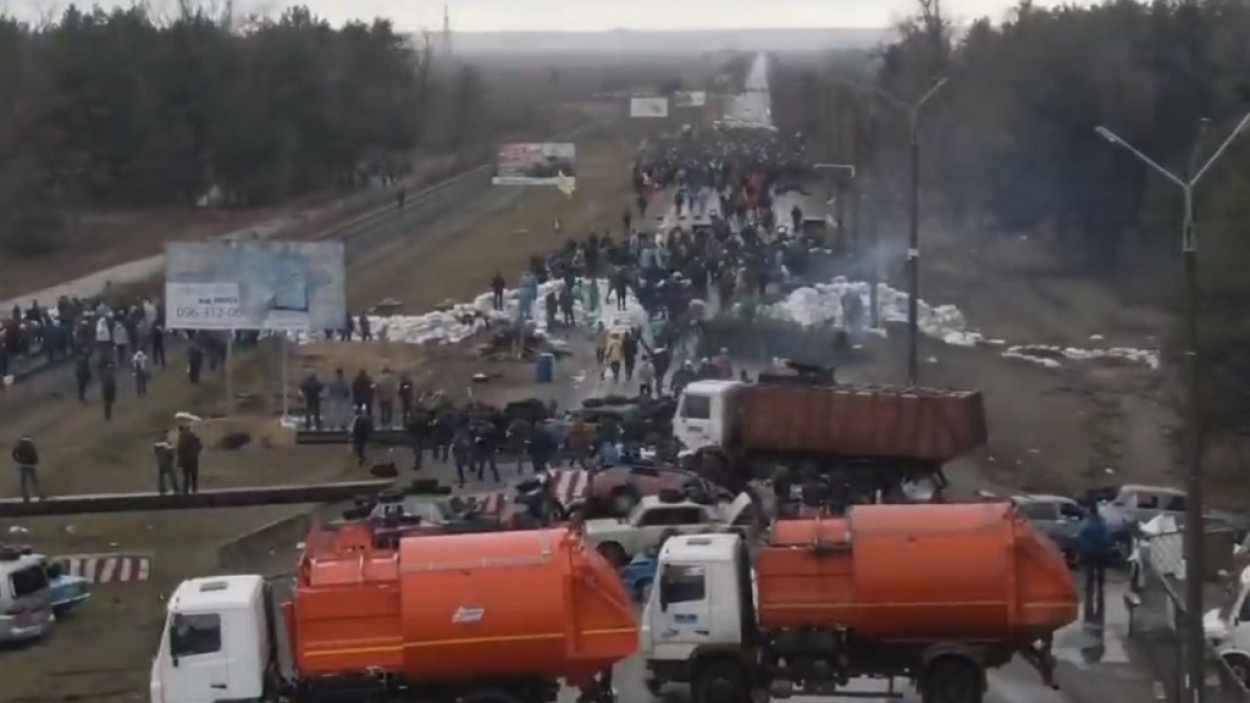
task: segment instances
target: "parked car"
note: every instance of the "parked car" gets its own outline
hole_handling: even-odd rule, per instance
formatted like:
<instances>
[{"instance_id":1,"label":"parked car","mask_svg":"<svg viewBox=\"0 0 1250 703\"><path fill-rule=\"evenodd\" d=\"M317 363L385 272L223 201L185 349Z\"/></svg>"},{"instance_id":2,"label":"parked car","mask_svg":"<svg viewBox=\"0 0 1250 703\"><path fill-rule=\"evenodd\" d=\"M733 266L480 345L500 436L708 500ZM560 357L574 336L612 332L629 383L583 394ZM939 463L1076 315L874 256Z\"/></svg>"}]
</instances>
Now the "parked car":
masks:
<instances>
[{"instance_id":1,"label":"parked car","mask_svg":"<svg viewBox=\"0 0 1250 703\"><path fill-rule=\"evenodd\" d=\"M41 555L33 554L29 548L17 548L0 546L0 643L19 643L41 638L51 630L55 620L45 558Z\"/></svg>"},{"instance_id":2,"label":"parked car","mask_svg":"<svg viewBox=\"0 0 1250 703\"><path fill-rule=\"evenodd\" d=\"M571 501L567 508L587 519L610 518L624 518L644 497L657 495L663 491L677 492L692 501L711 505L723 501L732 501L734 495L692 471L664 465L652 466L629 465L604 468L593 473L580 501Z\"/></svg>"},{"instance_id":3,"label":"parked car","mask_svg":"<svg viewBox=\"0 0 1250 703\"><path fill-rule=\"evenodd\" d=\"M81 576L65 574L61 562L45 560L45 572L47 576L51 597L51 604L54 615L62 617L68 614L90 598L90 581L86 578Z\"/></svg>"},{"instance_id":4,"label":"parked car","mask_svg":"<svg viewBox=\"0 0 1250 703\"><path fill-rule=\"evenodd\" d=\"M1136 484L1119 484L1094 489L1086 493L1087 503L1096 503L1113 534L1130 536L1137 525L1146 522L1159 515L1169 515L1183 523L1187 506L1187 497L1185 491L1171 487ZM1225 527L1234 531L1238 540L1242 539L1250 528L1250 518L1220 510L1205 509L1203 513L1206 524ZM1124 543L1122 538L1117 544Z\"/></svg>"},{"instance_id":5,"label":"parked car","mask_svg":"<svg viewBox=\"0 0 1250 703\"><path fill-rule=\"evenodd\" d=\"M698 533L727 529L748 529L755 524L757 517L755 505L750 495L743 492L730 504L708 504L695 502L676 492L664 491L660 495L643 497L625 518L606 518L584 521L584 532L587 542L596 548L609 562L620 568L625 566L632 556L659 547L670 535Z\"/></svg>"},{"instance_id":6,"label":"parked car","mask_svg":"<svg viewBox=\"0 0 1250 703\"><path fill-rule=\"evenodd\" d=\"M1016 506L1021 515L1029 521L1031 525L1051 539L1060 550L1070 566L1075 566L1078 561L1079 552L1078 537L1081 525L1088 513L1076 500L1064 496L1044 494L1025 494L1013 496L1012 501Z\"/></svg>"}]
</instances>

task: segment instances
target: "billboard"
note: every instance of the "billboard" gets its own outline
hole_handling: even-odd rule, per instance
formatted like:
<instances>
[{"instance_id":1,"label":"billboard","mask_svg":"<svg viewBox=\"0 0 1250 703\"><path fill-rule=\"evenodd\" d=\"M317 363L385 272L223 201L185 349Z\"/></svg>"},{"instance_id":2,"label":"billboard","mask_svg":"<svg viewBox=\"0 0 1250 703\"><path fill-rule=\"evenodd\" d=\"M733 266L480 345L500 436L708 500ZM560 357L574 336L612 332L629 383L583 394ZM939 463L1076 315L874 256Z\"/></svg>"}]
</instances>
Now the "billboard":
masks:
<instances>
[{"instance_id":1,"label":"billboard","mask_svg":"<svg viewBox=\"0 0 1250 703\"><path fill-rule=\"evenodd\" d=\"M679 91L674 94L673 99L673 108L705 107L707 100L707 93L704 91Z\"/></svg>"},{"instance_id":2,"label":"billboard","mask_svg":"<svg viewBox=\"0 0 1250 703\"><path fill-rule=\"evenodd\" d=\"M499 146L497 153L495 175L491 182L496 185L557 185L575 178L576 146L572 143L509 143Z\"/></svg>"},{"instance_id":3,"label":"billboard","mask_svg":"<svg viewBox=\"0 0 1250 703\"><path fill-rule=\"evenodd\" d=\"M637 118L664 118L668 117L669 105L668 99L664 97L632 97L630 103L630 117Z\"/></svg>"},{"instance_id":4,"label":"billboard","mask_svg":"<svg viewBox=\"0 0 1250 703\"><path fill-rule=\"evenodd\" d=\"M290 242L253 240L243 241L220 241L171 243L166 246L165 306L167 329L316 331L342 328L347 316L345 289L345 255L343 241Z\"/></svg>"}]
</instances>

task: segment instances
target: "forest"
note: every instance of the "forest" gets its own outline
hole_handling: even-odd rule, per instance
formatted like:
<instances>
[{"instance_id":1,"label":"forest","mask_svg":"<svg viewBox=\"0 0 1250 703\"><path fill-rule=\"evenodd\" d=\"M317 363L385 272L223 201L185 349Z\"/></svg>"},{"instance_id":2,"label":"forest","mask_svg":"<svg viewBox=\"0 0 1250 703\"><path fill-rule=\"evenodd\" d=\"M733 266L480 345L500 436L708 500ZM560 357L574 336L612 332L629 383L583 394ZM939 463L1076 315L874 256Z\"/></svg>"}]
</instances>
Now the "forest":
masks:
<instances>
[{"instance_id":1,"label":"forest","mask_svg":"<svg viewBox=\"0 0 1250 703\"><path fill-rule=\"evenodd\" d=\"M60 18L37 25L0 18L0 252L27 257L55 248L65 214L73 210L192 205L212 195L219 204L242 207L267 204L329 187L350 188L371 176L399 175L406 169L406 155L424 147L452 150L481 141L485 130L515 130L505 114L488 115L481 77L473 66L438 64L428 43L402 36L385 20L334 27L297 6L276 17L238 20L185 6L173 19L155 18L142 5L115 11L67 9Z\"/></svg>"},{"instance_id":2,"label":"forest","mask_svg":"<svg viewBox=\"0 0 1250 703\"><path fill-rule=\"evenodd\" d=\"M910 104L941 80L942 86L918 113L925 216L972 231L1046 236L1070 271L1150 288L1166 306L1179 301L1183 189L1096 131L1103 126L1183 180L1208 160L1250 109L1250 0L1114 0L1093 6L1044 9L1023 1L1004 18L985 18L957 28L941 15L940 0L918 0L915 16L900 24L897 40L868 55L832 54L799 70L780 72L774 99L792 101L801 94L825 96L791 112L782 130L805 132L829 156L868 164L890 212L905 215L907 120L888 98L871 98L875 90ZM1250 334L1244 311L1250 303L1250 242L1244 234L1250 210L1250 134L1242 134L1201 179L1194 191L1199 263L1204 390L1213 429L1239 429L1250 417Z\"/></svg>"}]
</instances>

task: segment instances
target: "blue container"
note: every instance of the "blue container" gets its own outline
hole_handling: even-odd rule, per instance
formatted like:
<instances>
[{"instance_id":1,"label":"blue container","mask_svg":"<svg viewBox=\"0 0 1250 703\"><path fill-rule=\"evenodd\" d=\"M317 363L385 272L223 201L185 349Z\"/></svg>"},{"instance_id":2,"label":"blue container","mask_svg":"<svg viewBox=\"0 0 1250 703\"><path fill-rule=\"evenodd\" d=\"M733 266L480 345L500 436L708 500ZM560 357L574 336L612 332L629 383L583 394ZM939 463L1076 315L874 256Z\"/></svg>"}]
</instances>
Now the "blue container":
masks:
<instances>
[{"instance_id":1,"label":"blue container","mask_svg":"<svg viewBox=\"0 0 1250 703\"><path fill-rule=\"evenodd\" d=\"M554 379L555 361L554 353L544 353L539 355L536 365L536 379L538 383L552 383Z\"/></svg>"}]
</instances>

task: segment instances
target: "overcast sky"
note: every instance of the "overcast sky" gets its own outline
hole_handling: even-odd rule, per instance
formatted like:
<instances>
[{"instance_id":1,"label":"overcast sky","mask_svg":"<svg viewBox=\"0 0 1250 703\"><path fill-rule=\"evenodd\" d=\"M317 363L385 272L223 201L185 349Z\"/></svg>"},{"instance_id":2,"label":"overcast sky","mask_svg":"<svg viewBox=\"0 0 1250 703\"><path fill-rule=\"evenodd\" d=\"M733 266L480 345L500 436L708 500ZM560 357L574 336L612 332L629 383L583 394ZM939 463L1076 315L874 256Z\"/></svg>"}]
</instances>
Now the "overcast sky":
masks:
<instances>
[{"instance_id":1,"label":"overcast sky","mask_svg":"<svg viewBox=\"0 0 1250 703\"><path fill-rule=\"evenodd\" d=\"M616 29L699 29L822 27L883 27L915 10L916 0L447 0L453 31L545 30L590 31ZM304 4L336 24L355 18L390 17L401 30L441 29L444 2L437 0L307 0ZM997 20L1017 4L1012 0L942 0L944 13L959 23L987 15ZM23 14L67 6L67 0L0 0L0 7ZM272 13L291 3L280 0L235 0L235 6ZM130 0L98 0L101 6L130 5ZM177 6L172 0L147 0L152 7ZM1062 0L1035 0L1035 6L1062 5ZM1069 0L1069 4L1088 4L1089 0ZM80 0L80 4L91 4L90 0Z\"/></svg>"}]
</instances>

